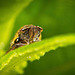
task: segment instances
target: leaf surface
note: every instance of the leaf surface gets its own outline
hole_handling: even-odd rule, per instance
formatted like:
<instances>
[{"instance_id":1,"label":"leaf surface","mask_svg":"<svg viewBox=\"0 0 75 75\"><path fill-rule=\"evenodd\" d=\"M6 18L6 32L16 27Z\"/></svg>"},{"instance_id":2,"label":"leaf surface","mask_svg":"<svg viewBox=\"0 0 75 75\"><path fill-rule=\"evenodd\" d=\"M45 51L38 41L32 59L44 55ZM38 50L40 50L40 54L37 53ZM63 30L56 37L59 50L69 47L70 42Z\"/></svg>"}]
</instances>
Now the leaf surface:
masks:
<instances>
[{"instance_id":1,"label":"leaf surface","mask_svg":"<svg viewBox=\"0 0 75 75\"><path fill-rule=\"evenodd\" d=\"M32 61L40 58L40 56L42 56L47 52L51 50L54 50L59 47L63 47L75 44L75 34L66 34L68 35L63 35L51 38L43 40L39 42L38 42L28 45L21 47L9 52L8 54L4 54L6 55L0 58L0 70L5 71L3 72L8 72L9 70L13 70L19 72L19 73L23 73L23 68L27 66L27 61Z\"/></svg>"}]
</instances>

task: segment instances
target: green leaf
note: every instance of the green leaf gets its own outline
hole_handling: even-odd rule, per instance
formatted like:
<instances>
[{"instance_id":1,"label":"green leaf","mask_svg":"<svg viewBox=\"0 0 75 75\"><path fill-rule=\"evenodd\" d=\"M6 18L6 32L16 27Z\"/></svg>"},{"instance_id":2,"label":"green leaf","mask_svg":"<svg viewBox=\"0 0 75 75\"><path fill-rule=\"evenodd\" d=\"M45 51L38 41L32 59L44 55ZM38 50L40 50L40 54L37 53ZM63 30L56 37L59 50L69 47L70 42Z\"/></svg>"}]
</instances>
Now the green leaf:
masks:
<instances>
[{"instance_id":1,"label":"green leaf","mask_svg":"<svg viewBox=\"0 0 75 75\"><path fill-rule=\"evenodd\" d=\"M38 42L28 45L21 47L9 52L8 54L4 54L6 55L0 58L0 69L2 73L2 71L5 72L9 72L9 70L13 70L19 72L19 73L23 73L23 68L27 66L27 61L32 61L37 59L38 61L40 57L40 56L44 56L45 53L51 51L49 50L54 50L59 47L63 47L75 44L75 34L66 34L68 35L63 35L51 38L43 40L39 42Z\"/></svg>"}]
</instances>

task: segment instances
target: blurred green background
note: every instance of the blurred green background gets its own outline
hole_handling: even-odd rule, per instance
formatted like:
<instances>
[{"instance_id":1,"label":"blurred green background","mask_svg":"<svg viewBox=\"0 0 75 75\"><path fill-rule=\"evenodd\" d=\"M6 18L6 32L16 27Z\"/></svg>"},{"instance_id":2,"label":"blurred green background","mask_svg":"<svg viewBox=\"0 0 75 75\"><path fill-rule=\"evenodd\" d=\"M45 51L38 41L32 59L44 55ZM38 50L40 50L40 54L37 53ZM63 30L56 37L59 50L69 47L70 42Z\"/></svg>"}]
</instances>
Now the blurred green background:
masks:
<instances>
[{"instance_id":1,"label":"blurred green background","mask_svg":"<svg viewBox=\"0 0 75 75\"><path fill-rule=\"evenodd\" d=\"M32 0L34 1L28 0L0 0L0 39L1 37L0 44L0 48L3 49L7 50L9 49L9 45L11 40L15 34L18 29L24 25L28 25L31 24L41 26L43 28L42 39L49 38L55 36L61 35L62 34L71 33L75 33L75 0ZM42 59L31 62L28 62L28 65L26 69L25 67L25 71L24 75L75 75L75 45L73 46L71 46L63 48L58 48L58 49L54 51L49 51L51 52L44 54L46 55L42 57L40 58ZM5 39L9 38L8 39L8 40ZM2 43L4 42L5 44Z\"/></svg>"}]
</instances>

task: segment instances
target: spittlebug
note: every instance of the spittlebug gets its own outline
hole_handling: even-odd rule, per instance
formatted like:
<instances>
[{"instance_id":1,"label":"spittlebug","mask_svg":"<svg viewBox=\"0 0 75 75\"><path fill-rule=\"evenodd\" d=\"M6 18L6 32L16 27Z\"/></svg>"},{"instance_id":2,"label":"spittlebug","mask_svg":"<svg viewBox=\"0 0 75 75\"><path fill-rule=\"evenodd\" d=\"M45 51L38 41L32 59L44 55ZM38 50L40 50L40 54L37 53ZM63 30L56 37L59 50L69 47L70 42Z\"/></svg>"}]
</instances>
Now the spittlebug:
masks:
<instances>
[{"instance_id":1,"label":"spittlebug","mask_svg":"<svg viewBox=\"0 0 75 75\"><path fill-rule=\"evenodd\" d=\"M11 42L10 46L10 50L8 51L13 50L19 47L30 44L34 42L40 41L41 39L41 33L43 30L41 27L32 25L25 25L19 29L16 33L12 41Z\"/></svg>"}]
</instances>

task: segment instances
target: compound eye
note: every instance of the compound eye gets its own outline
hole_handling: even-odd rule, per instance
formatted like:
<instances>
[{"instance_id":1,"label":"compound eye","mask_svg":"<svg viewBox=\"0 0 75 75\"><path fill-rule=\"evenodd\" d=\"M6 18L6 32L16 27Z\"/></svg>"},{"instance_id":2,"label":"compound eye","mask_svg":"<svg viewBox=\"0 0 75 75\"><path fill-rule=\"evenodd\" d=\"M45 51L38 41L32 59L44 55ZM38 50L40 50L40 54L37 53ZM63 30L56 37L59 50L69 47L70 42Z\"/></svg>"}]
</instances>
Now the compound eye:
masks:
<instances>
[{"instance_id":1,"label":"compound eye","mask_svg":"<svg viewBox=\"0 0 75 75\"><path fill-rule=\"evenodd\" d=\"M25 31L25 29L22 29L22 31Z\"/></svg>"},{"instance_id":2,"label":"compound eye","mask_svg":"<svg viewBox=\"0 0 75 75\"><path fill-rule=\"evenodd\" d=\"M18 37L15 41L15 43L18 43L20 40Z\"/></svg>"}]
</instances>

